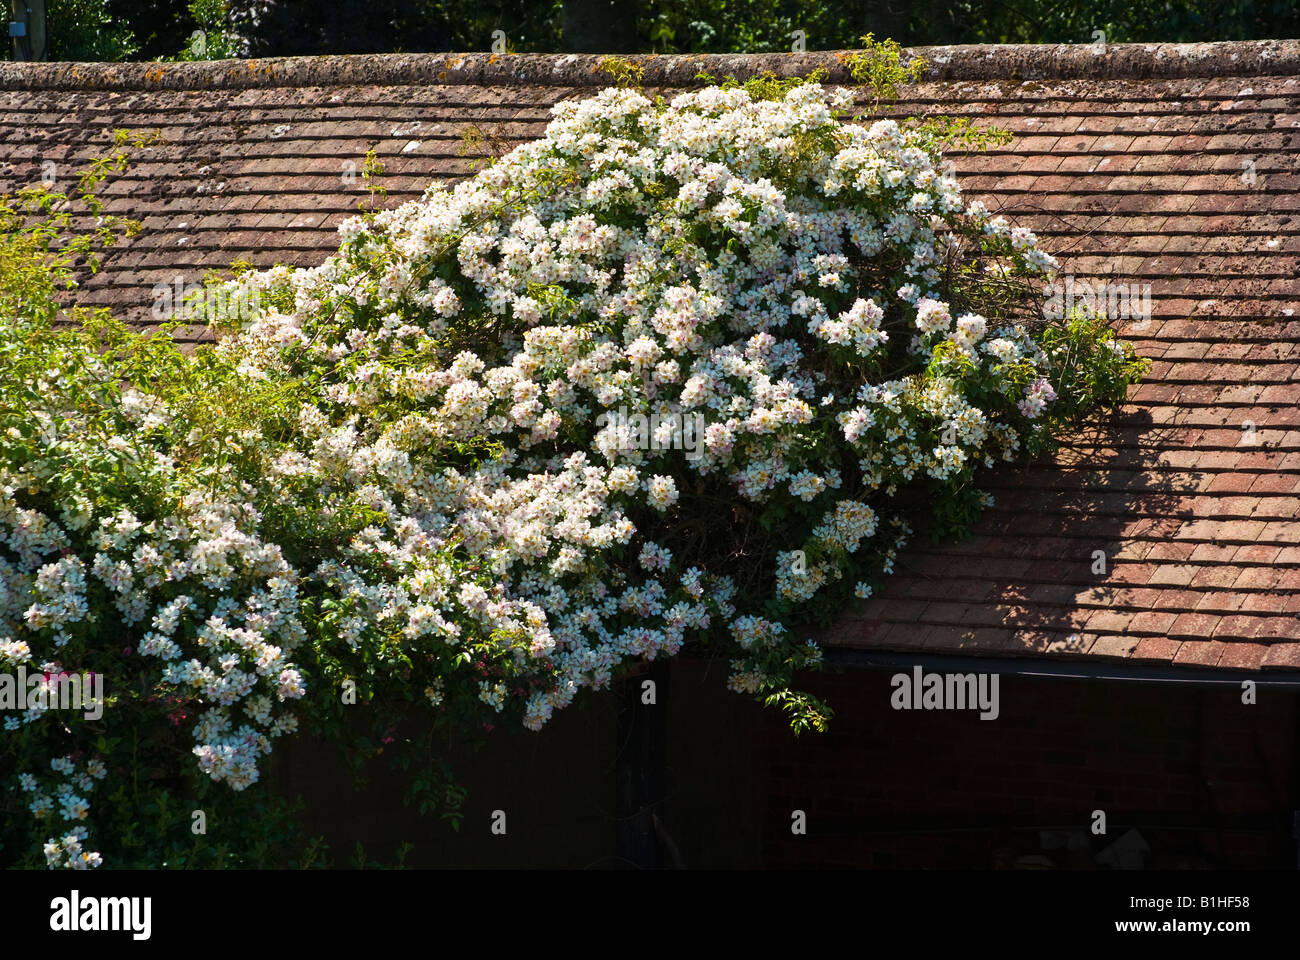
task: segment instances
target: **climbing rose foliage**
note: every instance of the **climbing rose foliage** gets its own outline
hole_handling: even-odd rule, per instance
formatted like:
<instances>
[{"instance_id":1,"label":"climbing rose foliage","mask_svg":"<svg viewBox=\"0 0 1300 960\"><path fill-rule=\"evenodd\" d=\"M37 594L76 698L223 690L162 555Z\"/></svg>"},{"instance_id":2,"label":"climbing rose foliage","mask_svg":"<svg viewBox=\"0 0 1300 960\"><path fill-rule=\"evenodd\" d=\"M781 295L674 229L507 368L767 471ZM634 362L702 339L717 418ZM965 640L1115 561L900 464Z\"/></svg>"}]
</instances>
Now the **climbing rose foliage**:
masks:
<instances>
[{"instance_id":1,"label":"climbing rose foliage","mask_svg":"<svg viewBox=\"0 0 1300 960\"><path fill-rule=\"evenodd\" d=\"M689 641L729 662L729 686L788 709L796 725L822 726L826 708L791 687L795 672L820 660L805 626L874 588L921 515L958 516L987 502L975 487L976 470L1045 448L1053 430L1095 401L1119 399L1138 362L1099 324L1042 325L1025 309L1030 281L1056 267L1033 234L964 201L930 137L892 121L846 122L850 93L804 82L766 96L743 87L710 87L664 102L624 88L556 106L546 133L451 188L431 187L422 199L342 224L340 251L315 269L276 268L238 278L260 298L255 317L209 316L220 342L189 353L120 334L106 352L47 336L39 364L17 364L0 485L0 666L108 672L108 725L135 688L149 694L138 702L192 735L192 763L237 792L258 781L261 758L319 702L336 704L343 683L478 722L503 714L536 731L583 689L606 687L620 666L677 654ZM4 721L10 737L44 724L54 761L22 775L23 799L52 836L45 848L50 865L95 866L85 838L89 793L105 771L80 720L32 710ZM36 321L13 314L4 323L29 333Z\"/></svg>"}]
</instances>

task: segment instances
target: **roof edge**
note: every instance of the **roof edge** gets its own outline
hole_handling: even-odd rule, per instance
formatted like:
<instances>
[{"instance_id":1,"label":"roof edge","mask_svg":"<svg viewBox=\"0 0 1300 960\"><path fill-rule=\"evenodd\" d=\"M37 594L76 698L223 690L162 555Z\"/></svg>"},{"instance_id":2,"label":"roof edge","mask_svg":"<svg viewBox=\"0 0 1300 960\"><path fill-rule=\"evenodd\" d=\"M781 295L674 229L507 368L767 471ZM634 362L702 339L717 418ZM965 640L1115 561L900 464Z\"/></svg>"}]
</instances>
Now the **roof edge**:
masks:
<instances>
[{"instance_id":1,"label":"roof edge","mask_svg":"<svg viewBox=\"0 0 1300 960\"><path fill-rule=\"evenodd\" d=\"M1249 680L1259 686L1300 692L1300 671L1291 668L1251 669L1247 668L1195 666L1121 658L1050 657L1032 653L996 656L975 653L877 650L827 646L823 652L827 666L848 670L910 670L916 667L943 673L979 672L1042 678L1120 682L1162 683L1215 688L1228 687L1240 690L1243 681Z\"/></svg>"},{"instance_id":2,"label":"roof edge","mask_svg":"<svg viewBox=\"0 0 1300 960\"><path fill-rule=\"evenodd\" d=\"M0 63L0 90L184 90L422 84L604 86L610 82L598 54L380 54L228 60L185 63ZM934 81L1196 78L1300 74L1300 39L1175 44L1112 44L1098 50L1092 45L966 45L907 48L907 57L923 56L929 64L924 79ZM849 82L845 50L804 53L635 55L624 58L643 67L646 86L694 86L698 72L743 79L769 71L779 76L806 75L819 67L829 71L828 83Z\"/></svg>"}]
</instances>

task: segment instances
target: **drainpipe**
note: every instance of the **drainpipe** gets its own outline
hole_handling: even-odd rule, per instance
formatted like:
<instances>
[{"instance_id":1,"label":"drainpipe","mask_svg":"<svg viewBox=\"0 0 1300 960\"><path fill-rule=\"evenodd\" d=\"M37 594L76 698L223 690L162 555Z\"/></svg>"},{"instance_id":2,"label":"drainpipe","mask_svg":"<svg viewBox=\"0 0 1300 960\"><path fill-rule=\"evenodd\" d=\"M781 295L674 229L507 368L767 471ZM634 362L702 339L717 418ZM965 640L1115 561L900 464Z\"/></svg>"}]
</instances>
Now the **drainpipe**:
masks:
<instances>
[{"instance_id":1,"label":"drainpipe","mask_svg":"<svg viewBox=\"0 0 1300 960\"><path fill-rule=\"evenodd\" d=\"M11 15L9 25L9 35L13 42L15 61L44 61L48 52L45 10L45 0L11 0Z\"/></svg>"},{"instance_id":2,"label":"drainpipe","mask_svg":"<svg viewBox=\"0 0 1300 960\"><path fill-rule=\"evenodd\" d=\"M1262 671L1227 671L1210 668L1186 668L1141 663L1056 660L1002 657L988 657L858 650L845 648L823 647L826 666L848 669L908 670L917 665L934 672L952 673L980 672L1019 676L1152 683L1168 683L1206 688L1232 688L1240 690L1243 681L1252 680L1258 688L1300 693L1300 672Z\"/></svg>"}]
</instances>

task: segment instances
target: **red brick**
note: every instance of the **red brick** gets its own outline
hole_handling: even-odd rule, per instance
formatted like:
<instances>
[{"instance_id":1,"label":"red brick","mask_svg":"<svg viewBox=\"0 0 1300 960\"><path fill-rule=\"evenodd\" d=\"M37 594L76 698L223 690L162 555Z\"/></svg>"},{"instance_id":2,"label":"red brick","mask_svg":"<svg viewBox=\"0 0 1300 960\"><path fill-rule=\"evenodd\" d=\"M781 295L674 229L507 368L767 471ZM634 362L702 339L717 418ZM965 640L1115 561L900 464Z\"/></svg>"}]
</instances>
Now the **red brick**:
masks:
<instances>
[{"instance_id":1,"label":"red brick","mask_svg":"<svg viewBox=\"0 0 1300 960\"><path fill-rule=\"evenodd\" d=\"M1219 616L1201 613L1186 613L1177 617L1174 623L1167 632L1170 638L1183 639L1198 639L1211 637L1220 619Z\"/></svg>"},{"instance_id":2,"label":"red brick","mask_svg":"<svg viewBox=\"0 0 1300 960\"><path fill-rule=\"evenodd\" d=\"M1088 630L1097 633L1114 633L1125 632L1132 628L1134 632L1143 632L1136 629L1135 625L1139 618L1153 616L1148 613L1140 613L1135 616L1132 612L1103 609L1096 611L1086 620L1086 626Z\"/></svg>"},{"instance_id":3,"label":"red brick","mask_svg":"<svg viewBox=\"0 0 1300 960\"><path fill-rule=\"evenodd\" d=\"M1248 473L1223 473L1215 476L1207 488L1210 492L1219 493L1245 493L1250 492L1256 480L1256 475Z\"/></svg>"},{"instance_id":4,"label":"red brick","mask_svg":"<svg viewBox=\"0 0 1300 960\"><path fill-rule=\"evenodd\" d=\"M1266 493L1289 493L1296 488L1297 477L1291 474L1274 473L1259 476L1251 486L1249 492L1253 494Z\"/></svg>"},{"instance_id":5,"label":"red brick","mask_svg":"<svg viewBox=\"0 0 1300 960\"><path fill-rule=\"evenodd\" d=\"M1146 638L1139 643L1132 654L1132 659L1139 660L1172 661L1176 655L1181 645L1181 641L1163 638Z\"/></svg>"},{"instance_id":6,"label":"red brick","mask_svg":"<svg viewBox=\"0 0 1300 960\"><path fill-rule=\"evenodd\" d=\"M1239 610L1247 594L1237 592L1229 590L1212 590L1204 593L1195 608L1199 612L1212 612L1217 613L1234 612Z\"/></svg>"},{"instance_id":7,"label":"red brick","mask_svg":"<svg viewBox=\"0 0 1300 960\"><path fill-rule=\"evenodd\" d=\"M873 646L881 640L890 625L878 620L868 621L841 619L830 632L835 645L859 647Z\"/></svg>"},{"instance_id":8,"label":"red brick","mask_svg":"<svg viewBox=\"0 0 1300 960\"><path fill-rule=\"evenodd\" d=\"M905 624L895 623L886 625L885 631L870 643L870 648L883 650L904 651L920 649L925 645L925 641L931 628L916 624Z\"/></svg>"},{"instance_id":9,"label":"red brick","mask_svg":"<svg viewBox=\"0 0 1300 960\"><path fill-rule=\"evenodd\" d=\"M1046 653L1051 644L1056 637L1054 633L1044 630L1017 630L1013 635L1008 648L1010 652L1022 654L1031 653Z\"/></svg>"},{"instance_id":10,"label":"red brick","mask_svg":"<svg viewBox=\"0 0 1300 960\"><path fill-rule=\"evenodd\" d=\"M1163 564L1157 565L1148 582L1151 585L1185 586L1190 584L1200 568L1191 565L1179 564Z\"/></svg>"},{"instance_id":11,"label":"red brick","mask_svg":"<svg viewBox=\"0 0 1300 960\"><path fill-rule=\"evenodd\" d=\"M1272 521L1266 523L1265 529L1261 535L1260 540L1269 540L1279 545L1283 546L1300 542L1300 522L1288 521Z\"/></svg>"},{"instance_id":12,"label":"red brick","mask_svg":"<svg viewBox=\"0 0 1300 960\"><path fill-rule=\"evenodd\" d=\"M1300 670L1300 643L1277 643L1269 646L1266 654L1263 658L1260 665L1265 668L1272 668L1294 670Z\"/></svg>"},{"instance_id":13,"label":"red brick","mask_svg":"<svg viewBox=\"0 0 1300 960\"><path fill-rule=\"evenodd\" d=\"M1233 584L1233 588L1239 590L1268 590L1274 586L1279 578L1281 572L1269 567L1247 567L1241 571L1237 579Z\"/></svg>"},{"instance_id":14,"label":"red brick","mask_svg":"<svg viewBox=\"0 0 1300 960\"><path fill-rule=\"evenodd\" d=\"M1213 634L1214 638L1227 640L1248 639L1253 637L1258 626L1258 618L1252 616L1236 615L1231 615L1222 618L1216 627Z\"/></svg>"},{"instance_id":15,"label":"red brick","mask_svg":"<svg viewBox=\"0 0 1300 960\"><path fill-rule=\"evenodd\" d=\"M1300 546L1287 546L1280 549L1278 554L1274 561L1277 565L1295 565L1300 566ZM1300 509L1297 509L1297 514L1300 515Z\"/></svg>"},{"instance_id":16,"label":"red brick","mask_svg":"<svg viewBox=\"0 0 1300 960\"><path fill-rule=\"evenodd\" d=\"M1280 615L1267 618L1261 621L1254 634L1255 639L1268 641L1285 640L1300 640L1300 620L1293 616Z\"/></svg>"},{"instance_id":17,"label":"red brick","mask_svg":"<svg viewBox=\"0 0 1300 960\"><path fill-rule=\"evenodd\" d=\"M1087 655L1095 641L1096 634L1079 632L1074 632L1067 634L1057 634L1047 645L1045 652L1051 655L1058 656L1068 655L1077 656Z\"/></svg>"},{"instance_id":18,"label":"red brick","mask_svg":"<svg viewBox=\"0 0 1300 960\"><path fill-rule=\"evenodd\" d=\"M1128 659L1140 641L1138 637L1126 636L1104 635L1097 638L1093 643L1089 651L1090 657L1113 659Z\"/></svg>"},{"instance_id":19,"label":"red brick","mask_svg":"<svg viewBox=\"0 0 1300 960\"><path fill-rule=\"evenodd\" d=\"M1264 523L1256 521L1234 520L1225 524L1221 532L1222 539L1230 541L1247 542L1255 541L1264 528Z\"/></svg>"},{"instance_id":20,"label":"red brick","mask_svg":"<svg viewBox=\"0 0 1300 960\"><path fill-rule=\"evenodd\" d=\"M953 653L959 650L964 642L969 642L975 631L958 625L942 624L918 625L906 627L908 635L908 649L922 649L936 653Z\"/></svg>"},{"instance_id":21,"label":"red brick","mask_svg":"<svg viewBox=\"0 0 1300 960\"><path fill-rule=\"evenodd\" d=\"M971 608L965 604L945 602L930 602L925 607L923 612L917 615L916 619L921 619L928 623L966 625L969 621L968 613Z\"/></svg>"},{"instance_id":22,"label":"red brick","mask_svg":"<svg viewBox=\"0 0 1300 960\"><path fill-rule=\"evenodd\" d=\"M869 615L886 622L911 623L919 620L929 604L925 601L888 597L882 597L878 599L873 598L872 604L866 608Z\"/></svg>"},{"instance_id":23,"label":"red brick","mask_svg":"<svg viewBox=\"0 0 1300 960\"><path fill-rule=\"evenodd\" d=\"M1280 571L1278 578L1275 584L1275 588L1282 591L1293 591L1300 590L1300 568L1288 568Z\"/></svg>"},{"instance_id":24,"label":"red brick","mask_svg":"<svg viewBox=\"0 0 1300 960\"><path fill-rule=\"evenodd\" d=\"M1216 666L1227 645L1220 641L1190 640L1184 642L1180 648L1173 662L1180 665Z\"/></svg>"},{"instance_id":25,"label":"red brick","mask_svg":"<svg viewBox=\"0 0 1300 960\"><path fill-rule=\"evenodd\" d=\"M1127 631L1137 634L1147 634L1166 635L1175 622L1179 617L1176 613L1152 612L1142 612L1133 617ZM1094 623L1090 619L1088 628L1095 629Z\"/></svg>"},{"instance_id":26,"label":"red brick","mask_svg":"<svg viewBox=\"0 0 1300 960\"><path fill-rule=\"evenodd\" d=\"M1013 647L1012 631L1001 628L979 628L963 633L956 648L964 653L981 654L992 654L1008 651Z\"/></svg>"},{"instance_id":27,"label":"red brick","mask_svg":"<svg viewBox=\"0 0 1300 960\"><path fill-rule=\"evenodd\" d=\"M1281 551L1280 547L1267 544L1253 544L1238 547L1231 560L1237 565L1266 564L1274 563Z\"/></svg>"},{"instance_id":28,"label":"red brick","mask_svg":"<svg viewBox=\"0 0 1300 960\"><path fill-rule=\"evenodd\" d=\"M1259 669L1269 649L1268 645L1241 641L1233 641L1226 644L1217 666L1223 669L1241 669L1254 670Z\"/></svg>"},{"instance_id":29,"label":"red brick","mask_svg":"<svg viewBox=\"0 0 1300 960\"><path fill-rule=\"evenodd\" d=\"M1107 579L1109 583L1116 584L1123 583L1141 585L1146 585L1151 579L1156 569L1155 564L1139 563L1116 563Z\"/></svg>"},{"instance_id":30,"label":"red brick","mask_svg":"<svg viewBox=\"0 0 1300 960\"><path fill-rule=\"evenodd\" d=\"M1285 611L1287 606L1288 595L1277 593L1252 593L1244 594L1240 609L1244 613L1281 613Z\"/></svg>"},{"instance_id":31,"label":"red brick","mask_svg":"<svg viewBox=\"0 0 1300 960\"><path fill-rule=\"evenodd\" d=\"M1198 588L1225 588L1232 587L1241 575L1241 569L1234 565L1210 565L1198 568L1191 581L1191 586Z\"/></svg>"},{"instance_id":32,"label":"red brick","mask_svg":"<svg viewBox=\"0 0 1300 960\"><path fill-rule=\"evenodd\" d=\"M1180 563L1190 559L1198 545L1194 542L1180 541L1165 541L1153 543L1145 558L1150 561ZM1189 532L1186 528L1179 531L1178 536L1194 540L1199 538L1195 531ZM1196 521L1201 524L1206 521ZM1194 527L1193 523L1187 527Z\"/></svg>"},{"instance_id":33,"label":"red brick","mask_svg":"<svg viewBox=\"0 0 1300 960\"><path fill-rule=\"evenodd\" d=\"M1202 543L1197 545L1189 560L1198 563L1212 562L1219 563L1230 561L1239 549L1246 549L1230 545L1206 543Z\"/></svg>"}]
</instances>

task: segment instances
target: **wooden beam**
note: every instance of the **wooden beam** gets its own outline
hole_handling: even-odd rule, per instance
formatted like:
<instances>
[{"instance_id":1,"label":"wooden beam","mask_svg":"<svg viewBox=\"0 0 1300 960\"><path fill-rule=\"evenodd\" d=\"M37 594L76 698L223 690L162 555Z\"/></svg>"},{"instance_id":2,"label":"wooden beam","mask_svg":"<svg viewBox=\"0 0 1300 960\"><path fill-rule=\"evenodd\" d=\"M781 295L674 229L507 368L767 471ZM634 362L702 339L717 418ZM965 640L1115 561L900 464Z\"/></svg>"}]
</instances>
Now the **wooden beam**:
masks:
<instances>
[{"instance_id":1,"label":"wooden beam","mask_svg":"<svg viewBox=\"0 0 1300 960\"><path fill-rule=\"evenodd\" d=\"M654 869L665 865L664 849L657 836L663 832L664 800L666 793L667 715L670 667L666 660L657 660L646 669L632 674L618 683L618 742L616 762L616 825L615 852L621 865L631 868Z\"/></svg>"}]
</instances>

